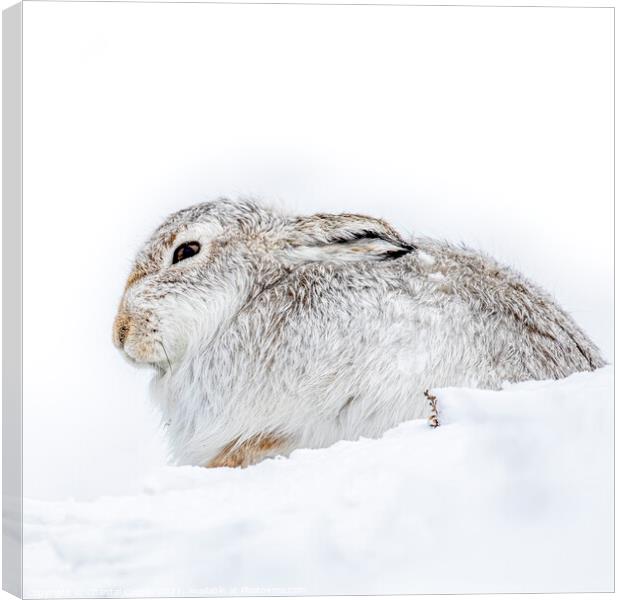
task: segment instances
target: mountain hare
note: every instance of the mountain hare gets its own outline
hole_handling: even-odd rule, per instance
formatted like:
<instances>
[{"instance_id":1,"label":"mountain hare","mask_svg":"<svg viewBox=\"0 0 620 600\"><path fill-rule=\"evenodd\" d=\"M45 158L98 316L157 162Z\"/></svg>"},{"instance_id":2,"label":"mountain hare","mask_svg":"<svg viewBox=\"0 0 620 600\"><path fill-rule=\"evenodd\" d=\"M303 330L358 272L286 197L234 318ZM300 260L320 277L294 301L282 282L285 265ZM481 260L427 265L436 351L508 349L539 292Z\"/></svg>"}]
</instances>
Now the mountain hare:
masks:
<instances>
[{"instance_id":1,"label":"mountain hare","mask_svg":"<svg viewBox=\"0 0 620 600\"><path fill-rule=\"evenodd\" d=\"M325 447L341 439L378 436L400 422L425 416L428 406L424 391L429 387L462 386L498 389L504 381L559 378L605 364L596 346L549 295L512 270L477 252L428 239L405 240L386 221L356 214L318 214L304 217L284 215L252 203L221 200L189 207L172 215L161 225L139 253L124 292L114 326L114 343L135 364L155 367L153 391L168 426L172 453L178 463L209 466L243 466L299 448Z\"/></svg>"}]
</instances>

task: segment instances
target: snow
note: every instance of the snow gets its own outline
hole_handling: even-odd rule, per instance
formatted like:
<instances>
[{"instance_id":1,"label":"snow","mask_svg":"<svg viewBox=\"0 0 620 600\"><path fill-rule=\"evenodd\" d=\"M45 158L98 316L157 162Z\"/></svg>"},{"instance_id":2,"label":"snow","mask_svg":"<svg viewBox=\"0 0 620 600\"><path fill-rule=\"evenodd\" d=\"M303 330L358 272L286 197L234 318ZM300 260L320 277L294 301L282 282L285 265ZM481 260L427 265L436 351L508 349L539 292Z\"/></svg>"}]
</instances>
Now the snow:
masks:
<instances>
[{"instance_id":1,"label":"snow","mask_svg":"<svg viewBox=\"0 0 620 600\"><path fill-rule=\"evenodd\" d=\"M143 483L140 495L104 497L91 501L24 501L24 597L167 596L492 592L611 591L613 587L613 492L612 461L613 437L613 372L608 367L555 382L526 382L495 391L450 388L432 390L438 398L441 426L432 430L424 420L405 422L377 440L342 441L327 449L295 451L289 458L272 459L243 470L170 467L152 472Z\"/></svg>"}]
</instances>

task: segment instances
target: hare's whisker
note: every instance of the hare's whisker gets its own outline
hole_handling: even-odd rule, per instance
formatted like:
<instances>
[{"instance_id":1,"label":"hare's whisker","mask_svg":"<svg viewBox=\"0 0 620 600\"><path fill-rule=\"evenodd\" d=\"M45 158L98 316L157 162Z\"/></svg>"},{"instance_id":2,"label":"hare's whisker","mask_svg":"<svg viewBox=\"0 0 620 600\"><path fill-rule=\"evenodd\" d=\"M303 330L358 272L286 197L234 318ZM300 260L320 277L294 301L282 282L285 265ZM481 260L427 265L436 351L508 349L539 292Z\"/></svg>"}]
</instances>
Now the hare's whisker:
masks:
<instances>
[{"instance_id":1,"label":"hare's whisker","mask_svg":"<svg viewBox=\"0 0 620 600\"><path fill-rule=\"evenodd\" d=\"M172 370L172 366L163 342L162 342L158 340L158 342L162 347L163 351L165 355L170 368L170 370Z\"/></svg>"}]
</instances>

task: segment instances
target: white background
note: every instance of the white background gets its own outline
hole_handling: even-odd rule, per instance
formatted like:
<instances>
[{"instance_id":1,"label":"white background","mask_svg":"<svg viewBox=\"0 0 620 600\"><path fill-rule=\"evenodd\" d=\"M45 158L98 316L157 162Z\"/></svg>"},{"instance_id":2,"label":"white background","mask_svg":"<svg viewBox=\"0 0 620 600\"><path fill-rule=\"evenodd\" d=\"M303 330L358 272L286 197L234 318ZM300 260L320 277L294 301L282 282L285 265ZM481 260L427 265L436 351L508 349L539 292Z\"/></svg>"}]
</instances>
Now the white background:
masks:
<instances>
[{"instance_id":1,"label":"white background","mask_svg":"<svg viewBox=\"0 0 620 600\"><path fill-rule=\"evenodd\" d=\"M613 107L612 102L612 13L609 9L323 6L260 6L177 4L86 4L25 2L24 57L24 495L37 498L85 498L136 491L145 473L164 462L166 454L148 398L148 372L131 369L111 345L111 324L133 256L143 240L168 212L220 195L250 195L303 212L349 210L385 217L405 232L429 234L479 247L510 263L553 292L612 360Z\"/></svg>"}]
</instances>

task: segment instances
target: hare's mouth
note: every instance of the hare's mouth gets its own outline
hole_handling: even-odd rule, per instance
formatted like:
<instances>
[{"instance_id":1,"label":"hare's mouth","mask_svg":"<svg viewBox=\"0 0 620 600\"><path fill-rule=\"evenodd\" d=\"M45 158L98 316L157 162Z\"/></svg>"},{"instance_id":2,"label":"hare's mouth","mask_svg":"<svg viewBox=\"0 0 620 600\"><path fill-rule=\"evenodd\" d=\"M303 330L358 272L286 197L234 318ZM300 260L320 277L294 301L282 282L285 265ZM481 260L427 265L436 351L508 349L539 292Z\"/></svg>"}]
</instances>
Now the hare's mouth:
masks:
<instances>
[{"instance_id":1,"label":"hare's mouth","mask_svg":"<svg viewBox=\"0 0 620 600\"><path fill-rule=\"evenodd\" d=\"M159 338L134 339L139 336L130 336L125 343L121 351L128 361L135 366L152 366L160 370L172 369L172 365L169 355L163 342Z\"/></svg>"},{"instance_id":2,"label":"hare's mouth","mask_svg":"<svg viewBox=\"0 0 620 600\"><path fill-rule=\"evenodd\" d=\"M113 342L131 364L138 367L153 366L160 370L165 370L172 367L170 356L158 331L152 324L148 317L131 315L125 312L120 312L114 323Z\"/></svg>"},{"instance_id":3,"label":"hare's mouth","mask_svg":"<svg viewBox=\"0 0 620 600\"><path fill-rule=\"evenodd\" d=\"M132 366L140 369L149 368L153 368L159 371L166 371L170 369L170 364L165 355L161 357L153 355L137 355L130 350L122 349L120 353L125 361Z\"/></svg>"}]
</instances>

